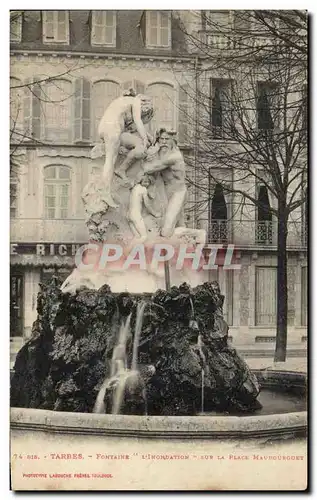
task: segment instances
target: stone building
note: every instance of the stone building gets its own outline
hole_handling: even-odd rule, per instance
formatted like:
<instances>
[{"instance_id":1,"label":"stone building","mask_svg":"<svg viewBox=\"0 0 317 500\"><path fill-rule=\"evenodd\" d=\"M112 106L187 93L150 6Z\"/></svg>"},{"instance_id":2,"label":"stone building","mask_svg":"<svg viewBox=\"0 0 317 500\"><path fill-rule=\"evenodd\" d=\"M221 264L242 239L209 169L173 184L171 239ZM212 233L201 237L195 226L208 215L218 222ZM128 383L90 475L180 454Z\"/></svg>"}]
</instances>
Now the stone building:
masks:
<instances>
[{"instance_id":1,"label":"stone building","mask_svg":"<svg viewBox=\"0 0 317 500\"><path fill-rule=\"evenodd\" d=\"M198 56L189 47L179 20L190 23L190 11L176 14L171 11L20 11L11 13L11 63L10 86L11 126L11 176L10 183L11 205L11 338L14 352L30 334L32 324L36 316L36 299L40 282L48 280L54 272L66 277L73 266L73 257L79 245L87 241L88 235L85 225L81 193L91 174L101 166L101 160L90 160L91 147L97 142L97 125L108 103L131 87L152 96L156 113L149 130L154 132L157 124L176 131L178 143L186 156L194 153L186 140L193 132L187 119L190 107L189 96L184 90L185 85L196 83ZM276 314L276 232L270 233L271 221L265 222L262 236L255 232L256 220L247 229L231 219L230 224L235 226L234 236L223 241L235 244L240 252L241 271L211 271L210 279L217 278L226 297L225 312L236 345L274 341ZM303 344L306 334L307 281L306 240L295 233L289 239L289 298L290 344ZM224 196L215 193L201 221L193 211L188 212L188 224L194 226L208 220L209 242L221 242L220 233L230 222L222 222L230 216L220 214ZM194 201L200 195L190 190L189 201ZM214 237L215 227L219 237Z\"/></svg>"}]
</instances>

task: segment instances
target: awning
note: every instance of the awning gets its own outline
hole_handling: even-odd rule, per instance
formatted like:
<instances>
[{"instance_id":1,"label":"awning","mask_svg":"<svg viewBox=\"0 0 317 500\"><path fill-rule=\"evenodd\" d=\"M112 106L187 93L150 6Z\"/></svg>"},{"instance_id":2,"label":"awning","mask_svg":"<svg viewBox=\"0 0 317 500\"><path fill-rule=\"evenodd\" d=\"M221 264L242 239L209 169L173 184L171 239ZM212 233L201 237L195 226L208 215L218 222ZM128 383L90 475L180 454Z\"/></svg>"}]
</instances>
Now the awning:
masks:
<instances>
[{"instance_id":1,"label":"awning","mask_svg":"<svg viewBox=\"0 0 317 500\"><path fill-rule=\"evenodd\" d=\"M10 265L16 265L36 267L65 267L74 268L75 264L74 257L64 256L50 256L28 255L10 255Z\"/></svg>"}]
</instances>

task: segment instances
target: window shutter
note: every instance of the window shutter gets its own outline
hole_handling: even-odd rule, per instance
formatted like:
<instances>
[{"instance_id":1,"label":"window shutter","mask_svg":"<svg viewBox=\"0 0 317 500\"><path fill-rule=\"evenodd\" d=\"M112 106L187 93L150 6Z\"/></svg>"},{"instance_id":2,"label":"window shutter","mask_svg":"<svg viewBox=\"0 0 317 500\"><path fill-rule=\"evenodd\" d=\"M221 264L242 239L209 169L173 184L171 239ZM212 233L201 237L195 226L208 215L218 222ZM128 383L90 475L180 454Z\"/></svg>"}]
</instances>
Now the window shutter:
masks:
<instances>
[{"instance_id":1,"label":"window shutter","mask_svg":"<svg viewBox=\"0 0 317 500\"><path fill-rule=\"evenodd\" d=\"M178 138L180 144L184 144L188 143L188 129L189 115L188 98L189 86L185 85L179 88L179 105L178 128Z\"/></svg>"},{"instance_id":2,"label":"window shutter","mask_svg":"<svg viewBox=\"0 0 317 500\"><path fill-rule=\"evenodd\" d=\"M260 325L267 326L276 324L277 281L277 272L276 268L270 267L256 267L256 325Z\"/></svg>"},{"instance_id":3,"label":"window shutter","mask_svg":"<svg viewBox=\"0 0 317 500\"><path fill-rule=\"evenodd\" d=\"M11 11L10 16L10 41L13 42L20 42L22 38L22 29L23 13L18 11Z\"/></svg>"},{"instance_id":4,"label":"window shutter","mask_svg":"<svg viewBox=\"0 0 317 500\"><path fill-rule=\"evenodd\" d=\"M33 85L32 112L32 137L38 139L40 139L41 135L41 88L40 84L36 83ZM37 81L41 78L37 77L36 79Z\"/></svg>"},{"instance_id":5,"label":"window shutter","mask_svg":"<svg viewBox=\"0 0 317 500\"><path fill-rule=\"evenodd\" d=\"M168 19L169 13L165 12L160 12L159 14L161 23L160 24L160 44L163 46L168 46L169 44L169 17Z\"/></svg>"},{"instance_id":6,"label":"window shutter","mask_svg":"<svg viewBox=\"0 0 317 500\"><path fill-rule=\"evenodd\" d=\"M90 107L91 109L90 102L90 83L88 80L84 79L82 81L83 88L82 109L82 140L85 141L90 141Z\"/></svg>"},{"instance_id":7,"label":"window shutter","mask_svg":"<svg viewBox=\"0 0 317 500\"><path fill-rule=\"evenodd\" d=\"M158 13L155 11L151 11L147 14L149 14L149 39L150 45L158 45Z\"/></svg>"},{"instance_id":8,"label":"window shutter","mask_svg":"<svg viewBox=\"0 0 317 500\"><path fill-rule=\"evenodd\" d=\"M81 139L81 105L82 97L81 95L82 83L81 79L76 79L75 83L74 104L74 141L80 141Z\"/></svg>"},{"instance_id":9,"label":"window shutter","mask_svg":"<svg viewBox=\"0 0 317 500\"><path fill-rule=\"evenodd\" d=\"M116 19L115 12L113 11L106 11L105 14L105 43L108 44L115 44L116 42Z\"/></svg>"},{"instance_id":10,"label":"window shutter","mask_svg":"<svg viewBox=\"0 0 317 500\"><path fill-rule=\"evenodd\" d=\"M43 11L43 36L45 40L54 40L54 11Z\"/></svg>"},{"instance_id":11,"label":"window shutter","mask_svg":"<svg viewBox=\"0 0 317 500\"><path fill-rule=\"evenodd\" d=\"M32 129L32 111L31 113L32 107L31 108L32 102L32 94L28 85L31 83L31 80L27 80L25 83L26 85L24 88L23 104L23 108L24 126L26 138L28 139L31 137Z\"/></svg>"},{"instance_id":12,"label":"window shutter","mask_svg":"<svg viewBox=\"0 0 317 500\"><path fill-rule=\"evenodd\" d=\"M66 11L58 11L57 14L57 40L60 42L65 41L63 42L67 42L67 32L68 12Z\"/></svg>"},{"instance_id":13,"label":"window shutter","mask_svg":"<svg viewBox=\"0 0 317 500\"><path fill-rule=\"evenodd\" d=\"M104 20L103 11L93 11L92 18L92 42L98 44L102 44L103 42L104 24Z\"/></svg>"},{"instance_id":14,"label":"window shutter","mask_svg":"<svg viewBox=\"0 0 317 500\"><path fill-rule=\"evenodd\" d=\"M33 83L40 79L40 77L35 77L32 83L32 80L28 80L25 82L27 86L24 89L23 109L24 117L24 127L26 139L33 139L31 138L40 139L41 137L41 87L39 83Z\"/></svg>"},{"instance_id":15,"label":"window shutter","mask_svg":"<svg viewBox=\"0 0 317 500\"><path fill-rule=\"evenodd\" d=\"M74 142L89 142L91 134L90 133L90 122L91 124L90 115L90 93L91 95L90 86L90 82L84 78L80 78L75 81L74 109Z\"/></svg>"}]
</instances>

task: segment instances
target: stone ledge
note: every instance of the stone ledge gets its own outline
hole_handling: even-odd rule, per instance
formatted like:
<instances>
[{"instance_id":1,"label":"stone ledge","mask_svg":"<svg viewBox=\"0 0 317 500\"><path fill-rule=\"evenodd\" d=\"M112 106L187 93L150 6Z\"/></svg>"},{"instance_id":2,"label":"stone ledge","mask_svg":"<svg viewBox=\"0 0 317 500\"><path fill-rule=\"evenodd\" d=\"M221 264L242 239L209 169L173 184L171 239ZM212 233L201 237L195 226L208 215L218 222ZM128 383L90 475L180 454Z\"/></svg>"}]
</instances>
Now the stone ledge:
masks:
<instances>
[{"instance_id":1,"label":"stone ledge","mask_svg":"<svg viewBox=\"0 0 317 500\"><path fill-rule=\"evenodd\" d=\"M175 439L239 439L276 436L292 438L306 435L307 425L307 411L294 412L282 414L247 416L192 416L188 417L160 416L102 415L98 414L78 413L20 408L11 408L11 429L27 432L32 431L65 434L106 435L116 437ZM282 387L287 379L291 384L296 378L296 383L304 389L306 384L306 377L304 373L270 370L257 372L268 385L271 378L273 386L280 376Z\"/></svg>"}]
</instances>

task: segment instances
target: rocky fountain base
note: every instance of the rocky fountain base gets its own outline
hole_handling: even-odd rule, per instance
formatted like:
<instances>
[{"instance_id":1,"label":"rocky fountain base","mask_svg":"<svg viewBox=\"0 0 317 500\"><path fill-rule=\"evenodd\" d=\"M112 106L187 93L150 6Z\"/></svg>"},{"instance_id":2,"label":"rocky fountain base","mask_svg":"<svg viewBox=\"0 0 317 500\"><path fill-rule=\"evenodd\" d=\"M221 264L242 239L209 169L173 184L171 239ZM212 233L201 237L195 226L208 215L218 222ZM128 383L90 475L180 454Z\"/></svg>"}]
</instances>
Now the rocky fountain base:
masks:
<instances>
[{"instance_id":1,"label":"rocky fountain base","mask_svg":"<svg viewBox=\"0 0 317 500\"><path fill-rule=\"evenodd\" d=\"M191 289L185 284L168 292L160 290L153 294L113 294L107 285L98 290L81 289L74 295L62 293L57 281L42 289L38 299L38 318L33 327L33 336L18 353L13 374L11 396L11 451L13 458L34 452L28 464L23 460L14 460L13 490L57 489L66 490L101 490L195 490L304 489L306 485L306 443L301 437L306 436L307 414L304 403L306 379L305 374L270 370L259 371L254 374L227 341L228 328L223 319L221 310L223 298L216 283L206 283Z\"/></svg>"},{"instance_id":2,"label":"rocky fountain base","mask_svg":"<svg viewBox=\"0 0 317 500\"><path fill-rule=\"evenodd\" d=\"M170 291L159 290L153 294L112 293L107 284L98 290L90 290L83 287L74 294L60 292L60 282L55 279L49 286L43 287L38 299L38 318L34 324L32 337L19 352L16 360L12 382L11 406L74 412L116 413L142 415L196 415L203 412L249 413L262 407L257 399L260 389L256 378L234 349L228 345L228 327L222 316L223 297L216 282L203 284L192 289L185 283L179 287L172 287Z\"/></svg>"}]
</instances>

